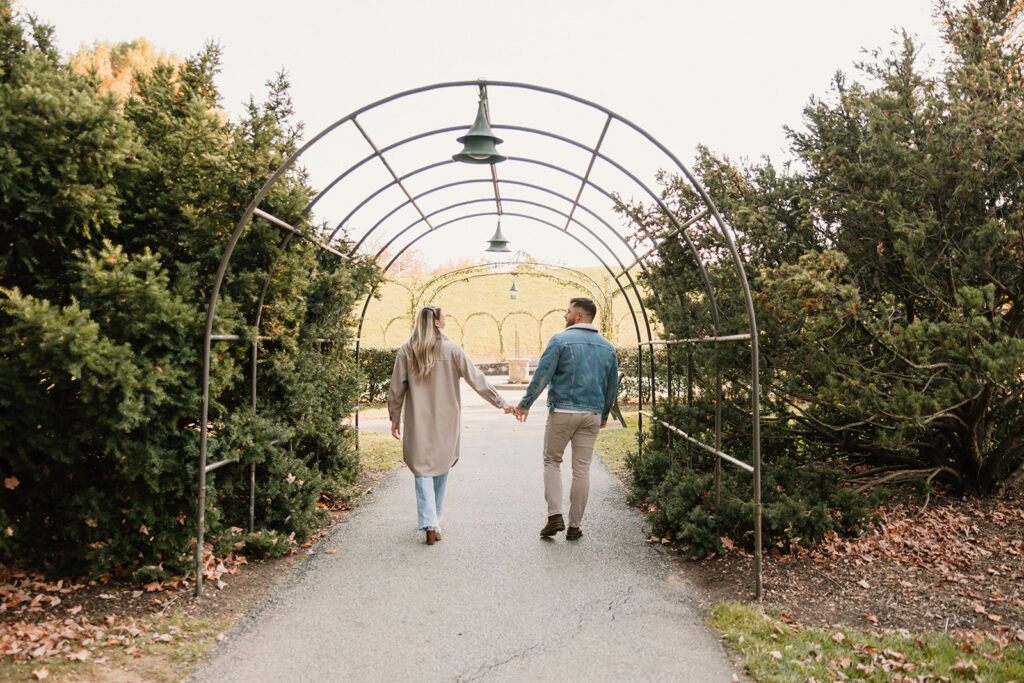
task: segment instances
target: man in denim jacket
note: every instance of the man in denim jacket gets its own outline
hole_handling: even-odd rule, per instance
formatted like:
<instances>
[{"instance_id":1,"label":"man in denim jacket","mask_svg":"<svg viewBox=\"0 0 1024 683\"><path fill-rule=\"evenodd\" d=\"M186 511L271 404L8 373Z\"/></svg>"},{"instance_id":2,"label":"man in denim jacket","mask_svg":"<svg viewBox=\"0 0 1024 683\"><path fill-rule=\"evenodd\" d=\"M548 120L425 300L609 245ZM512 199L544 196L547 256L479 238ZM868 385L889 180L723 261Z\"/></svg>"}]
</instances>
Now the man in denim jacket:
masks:
<instances>
[{"instance_id":1,"label":"man in denim jacket","mask_svg":"<svg viewBox=\"0 0 1024 683\"><path fill-rule=\"evenodd\" d=\"M548 521L539 534L546 539L565 529L562 513L563 496L560 468L565 447L571 440L573 478L570 492L569 525L566 536L570 541L582 537L581 520L586 506L589 490L589 470L599 429L605 427L617 394L618 362L615 347L600 334L593 322L597 312L595 303L589 298L573 298L565 315L566 329L552 337L542 355L525 395L514 410L517 418L524 422L533 403L547 385L548 389L547 405L549 409L545 430L543 455L545 496L548 510Z\"/></svg>"}]
</instances>

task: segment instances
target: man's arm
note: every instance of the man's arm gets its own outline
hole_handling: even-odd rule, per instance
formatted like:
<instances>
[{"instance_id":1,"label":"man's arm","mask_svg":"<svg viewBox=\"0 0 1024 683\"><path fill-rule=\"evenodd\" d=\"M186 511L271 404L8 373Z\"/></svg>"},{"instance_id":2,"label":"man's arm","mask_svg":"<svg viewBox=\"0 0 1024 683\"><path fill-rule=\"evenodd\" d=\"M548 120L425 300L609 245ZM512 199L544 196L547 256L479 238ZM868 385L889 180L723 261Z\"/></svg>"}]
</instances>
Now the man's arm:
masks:
<instances>
[{"instance_id":1,"label":"man's arm","mask_svg":"<svg viewBox=\"0 0 1024 683\"><path fill-rule=\"evenodd\" d=\"M550 381L556 369L560 352L560 345L553 337L548 343L539 361L533 377L517 407L528 411L536 399Z\"/></svg>"}]
</instances>

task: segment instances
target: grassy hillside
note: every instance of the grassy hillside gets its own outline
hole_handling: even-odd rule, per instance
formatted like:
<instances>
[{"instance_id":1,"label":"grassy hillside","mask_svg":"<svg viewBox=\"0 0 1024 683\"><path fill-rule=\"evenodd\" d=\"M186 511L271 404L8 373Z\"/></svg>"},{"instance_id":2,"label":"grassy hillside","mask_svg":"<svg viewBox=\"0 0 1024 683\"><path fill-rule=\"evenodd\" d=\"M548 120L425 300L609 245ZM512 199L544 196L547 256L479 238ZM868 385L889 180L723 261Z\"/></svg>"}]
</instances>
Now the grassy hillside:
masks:
<instances>
[{"instance_id":1,"label":"grassy hillside","mask_svg":"<svg viewBox=\"0 0 1024 683\"><path fill-rule=\"evenodd\" d=\"M516 340L518 336L518 354L523 357L538 357L549 337L564 327L563 314L570 298L577 296L591 296L599 305L599 319L609 314L593 291L595 285L588 282L589 291L578 285L538 275L498 273L455 280L432 287L421 303L433 303L442 306L448 319L447 334L461 344L475 361L498 360L516 356ZM411 331L410 314L413 292L419 293L432 278L420 277L388 282L381 290L381 298L370 302L361 336L365 346L398 346L406 340ZM581 268L580 272L592 279L605 291L616 291L612 300L610 340L619 345L636 344L636 335L629 309L605 270L598 268ZM514 280L519 291L517 300L510 300L510 290ZM566 279L573 279L571 275L555 274Z\"/></svg>"}]
</instances>

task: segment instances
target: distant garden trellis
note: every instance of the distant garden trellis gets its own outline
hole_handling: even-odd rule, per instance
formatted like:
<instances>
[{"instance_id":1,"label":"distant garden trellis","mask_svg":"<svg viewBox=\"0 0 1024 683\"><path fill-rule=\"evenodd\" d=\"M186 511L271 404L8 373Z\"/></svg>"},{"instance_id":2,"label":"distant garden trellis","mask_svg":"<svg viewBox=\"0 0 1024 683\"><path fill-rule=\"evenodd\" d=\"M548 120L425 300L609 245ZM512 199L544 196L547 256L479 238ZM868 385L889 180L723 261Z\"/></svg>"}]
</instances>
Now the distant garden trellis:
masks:
<instances>
[{"instance_id":1,"label":"distant garden trellis","mask_svg":"<svg viewBox=\"0 0 1024 683\"><path fill-rule=\"evenodd\" d=\"M476 264L455 269L421 282L408 283L393 279L387 282L400 288L409 295L408 309L401 314L383 320L367 314L363 320L379 330L383 347L396 347L403 343L410 332L415 311L424 304L435 303L438 296L453 285L501 275L510 275L521 280L529 278L543 279L578 291L577 295L587 296L596 302L601 312L598 319L603 334L617 345L622 343L622 324L632 318L629 313L619 316L612 314L615 299L622 294L604 285L578 268L532 261L513 260ZM560 318L565 308L556 308L540 311L520 307L501 316L482 310L462 311L458 314L446 308L449 335L463 347L471 340L476 341L482 333L470 334L468 327L473 319L485 319L493 323L493 332L496 336L498 354L503 359L514 352L513 341L515 333L508 328L514 319L522 326L524 317L528 321L526 330L519 330L520 337L539 354L545 343L544 327L549 318ZM625 345L635 343L634 330L630 327ZM364 327L363 345L368 344Z\"/></svg>"}]
</instances>

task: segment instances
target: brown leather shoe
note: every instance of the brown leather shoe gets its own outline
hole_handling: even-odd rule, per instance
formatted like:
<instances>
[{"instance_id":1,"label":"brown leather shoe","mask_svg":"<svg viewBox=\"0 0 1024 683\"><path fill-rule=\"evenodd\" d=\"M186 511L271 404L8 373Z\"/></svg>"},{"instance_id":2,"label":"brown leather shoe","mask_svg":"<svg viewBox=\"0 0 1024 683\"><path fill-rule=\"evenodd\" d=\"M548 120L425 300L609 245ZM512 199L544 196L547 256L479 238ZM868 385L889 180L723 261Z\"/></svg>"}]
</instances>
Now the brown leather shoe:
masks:
<instances>
[{"instance_id":1,"label":"brown leather shoe","mask_svg":"<svg viewBox=\"0 0 1024 683\"><path fill-rule=\"evenodd\" d=\"M437 532L433 529L426 529L426 545L433 545L435 542L437 537L436 534Z\"/></svg>"},{"instance_id":2,"label":"brown leather shoe","mask_svg":"<svg viewBox=\"0 0 1024 683\"><path fill-rule=\"evenodd\" d=\"M552 536L565 529L564 521L561 514L556 514L548 517L548 520L546 524L540 532L540 536L543 538L547 538Z\"/></svg>"},{"instance_id":3,"label":"brown leather shoe","mask_svg":"<svg viewBox=\"0 0 1024 683\"><path fill-rule=\"evenodd\" d=\"M581 527L569 526L566 535L566 540L577 540L582 537L583 533Z\"/></svg>"},{"instance_id":4,"label":"brown leather shoe","mask_svg":"<svg viewBox=\"0 0 1024 683\"><path fill-rule=\"evenodd\" d=\"M441 541L442 539L441 533L439 529L434 531L435 541Z\"/></svg>"}]
</instances>

